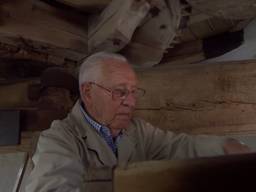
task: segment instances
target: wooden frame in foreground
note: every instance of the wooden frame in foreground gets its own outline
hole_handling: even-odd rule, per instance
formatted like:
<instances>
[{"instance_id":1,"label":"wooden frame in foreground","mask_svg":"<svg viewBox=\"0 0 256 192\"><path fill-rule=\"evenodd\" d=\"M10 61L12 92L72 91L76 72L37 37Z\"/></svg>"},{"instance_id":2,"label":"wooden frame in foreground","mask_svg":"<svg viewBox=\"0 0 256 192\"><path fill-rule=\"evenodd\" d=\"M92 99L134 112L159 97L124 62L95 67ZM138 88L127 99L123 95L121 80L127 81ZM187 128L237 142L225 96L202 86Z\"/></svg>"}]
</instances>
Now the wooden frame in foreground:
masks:
<instances>
[{"instance_id":1,"label":"wooden frame in foreground","mask_svg":"<svg viewBox=\"0 0 256 192\"><path fill-rule=\"evenodd\" d=\"M223 156L185 160L154 161L131 164L125 167L119 167L115 170L114 175L113 186L114 192L182 192L218 192L222 191L229 192L240 191L244 192L249 191L255 187L256 161L256 153L251 154Z\"/></svg>"}]
</instances>

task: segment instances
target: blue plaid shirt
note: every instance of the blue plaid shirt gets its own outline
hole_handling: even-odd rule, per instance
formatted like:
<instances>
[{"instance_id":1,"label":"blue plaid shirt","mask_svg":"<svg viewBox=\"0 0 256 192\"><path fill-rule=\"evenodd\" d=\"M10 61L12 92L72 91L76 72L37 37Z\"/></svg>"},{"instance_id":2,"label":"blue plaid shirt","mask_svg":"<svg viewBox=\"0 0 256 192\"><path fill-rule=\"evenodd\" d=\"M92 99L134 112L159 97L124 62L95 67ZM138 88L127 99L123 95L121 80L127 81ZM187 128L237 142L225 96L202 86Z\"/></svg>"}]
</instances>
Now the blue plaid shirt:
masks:
<instances>
[{"instance_id":1,"label":"blue plaid shirt","mask_svg":"<svg viewBox=\"0 0 256 192\"><path fill-rule=\"evenodd\" d=\"M122 130L117 137L113 138L112 136L109 128L105 126L100 124L91 118L87 112L83 109L82 105L80 105L80 108L84 116L86 121L101 135L112 150L117 157L117 146L120 139L122 135Z\"/></svg>"}]
</instances>

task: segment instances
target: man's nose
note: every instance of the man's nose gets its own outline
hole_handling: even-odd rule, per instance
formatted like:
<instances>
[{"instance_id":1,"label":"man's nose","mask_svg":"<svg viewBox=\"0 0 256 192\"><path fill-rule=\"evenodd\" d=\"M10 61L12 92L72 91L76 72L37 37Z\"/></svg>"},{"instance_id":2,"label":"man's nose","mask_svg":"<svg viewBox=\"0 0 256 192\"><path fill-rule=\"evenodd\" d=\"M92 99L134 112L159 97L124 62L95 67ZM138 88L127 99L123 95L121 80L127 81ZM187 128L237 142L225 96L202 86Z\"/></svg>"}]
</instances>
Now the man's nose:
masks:
<instances>
[{"instance_id":1,"label":"man's nose","mask_svg":"<svg viewBox=\"0 0 256 192\"><path fill-rule=\"evenodd\" d=\"M124 98L124 101L123 99L122 104L130 107L135 107L136 103L136 99L134 95L130 93Z\"/></svg>"}]
</instances>

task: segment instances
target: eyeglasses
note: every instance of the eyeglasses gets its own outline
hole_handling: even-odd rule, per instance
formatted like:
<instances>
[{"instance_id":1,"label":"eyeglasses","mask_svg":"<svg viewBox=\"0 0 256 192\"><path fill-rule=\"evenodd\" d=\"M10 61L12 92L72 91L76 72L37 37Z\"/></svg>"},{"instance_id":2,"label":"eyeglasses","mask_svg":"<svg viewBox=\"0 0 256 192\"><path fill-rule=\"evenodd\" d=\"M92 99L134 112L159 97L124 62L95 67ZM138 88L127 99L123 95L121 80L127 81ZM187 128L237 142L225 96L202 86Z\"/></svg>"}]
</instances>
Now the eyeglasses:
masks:
<instances>
[{"instance_id":1,"label":"eyeglasses","mask_svg":"<svg viewBox=\"0 0 256 192\"><path fill-rule=\"evenodd\" d=\"M137 99L144 96L146 91L145 90L141 88L137 88L131 91L127 90L129 89L118 88L114 88L112 89L106 88L94 82L88 82L91 84L96 85L96 86L105 90L111 94L113 100L125 100L129 94L132 94L133 97Z\"/></svg>"}]
</instances>

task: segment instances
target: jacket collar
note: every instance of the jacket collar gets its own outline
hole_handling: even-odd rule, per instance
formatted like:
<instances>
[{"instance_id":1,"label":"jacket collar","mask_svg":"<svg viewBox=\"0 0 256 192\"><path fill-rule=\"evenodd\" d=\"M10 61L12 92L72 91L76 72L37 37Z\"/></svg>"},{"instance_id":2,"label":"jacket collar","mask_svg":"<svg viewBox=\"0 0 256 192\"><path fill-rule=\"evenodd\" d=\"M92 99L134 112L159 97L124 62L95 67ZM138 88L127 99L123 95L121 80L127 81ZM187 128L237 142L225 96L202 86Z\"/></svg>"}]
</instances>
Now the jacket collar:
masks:
<instances>
[{"instance_id":1,"label":"jacket collar","mask_svg":"<svg viewBox=\"0 0 256 192\"><path fill-rule=\"evenodd\" d=\"M117 164L117 160L116 157L103 138L99 135L95 129L94 129L86 122L80 109L80 101L78 100L74 106L69 116L75 124L77 128L79 133L86 143L88 150L91 150L96 152L100 162L104 165L107 166L113 166ZM135 137L135 128L136 130L135 124L131 122L131 125L125 130L124 131L121 139L118 145L118 163L127 163L134 153L137 142L137 141Z\"/></svg>"}]
</instances>

